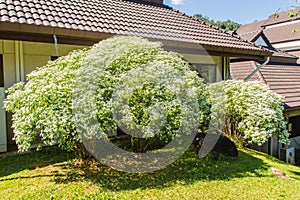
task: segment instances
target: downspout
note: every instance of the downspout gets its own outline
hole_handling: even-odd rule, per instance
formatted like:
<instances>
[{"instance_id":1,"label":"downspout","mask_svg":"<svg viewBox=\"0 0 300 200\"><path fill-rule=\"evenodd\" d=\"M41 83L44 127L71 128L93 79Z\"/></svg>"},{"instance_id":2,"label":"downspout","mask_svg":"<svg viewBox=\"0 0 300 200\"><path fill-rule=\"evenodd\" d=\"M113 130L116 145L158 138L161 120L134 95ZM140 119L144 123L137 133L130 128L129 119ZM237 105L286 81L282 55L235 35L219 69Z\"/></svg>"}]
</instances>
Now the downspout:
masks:
<instances>
[{"instance_id":1,"label":"downspout","mask_svg":"<svg viewBox=\"0 0 300 200\"><path fill-rule=\"evenodd\" d=\"M23 42L21 41L15 41L15 66L16 72L15 76L16 80L17 83L21 81L24 82L25 80L25 74L24 63L24 59Z\"/></svg>"},{"instance_id":2,"label":"downspout","mask_svg":"<svg viewBox=\"0 0 300 200\"><path fill-rule=\"evenodd\" d=\"M20 60L20 80L23 82L25 82L25 75L24 60L24 52L23 43L24 42L20 41L19 53L20 57L19 56Z\"/></svg>"},{"instance_id":3,"label":"downspout","mask_svg":"<svg viewBox=\"0 0 300 200\"><path fill-rule=\"evenodd\" d=\"M250 79L252 78L250 77L252 77L261 69L270 62L270 57L268 57L264 60L266 61L258 67L256 68L258 69L256 69L243 80L246 82Z\"/></svg>"},{"instance_id":4,"label":"downspout","mask_svg":"<svg viewBox=\"0 0 300 200\"><path fill-rule=\"evenodd\" d=\"M19 41L15 41L15 68L16 72L15 76L15 80L17 83L21 81L20 74L20 56L19 45Z\"/></svg>"}]
</instances>

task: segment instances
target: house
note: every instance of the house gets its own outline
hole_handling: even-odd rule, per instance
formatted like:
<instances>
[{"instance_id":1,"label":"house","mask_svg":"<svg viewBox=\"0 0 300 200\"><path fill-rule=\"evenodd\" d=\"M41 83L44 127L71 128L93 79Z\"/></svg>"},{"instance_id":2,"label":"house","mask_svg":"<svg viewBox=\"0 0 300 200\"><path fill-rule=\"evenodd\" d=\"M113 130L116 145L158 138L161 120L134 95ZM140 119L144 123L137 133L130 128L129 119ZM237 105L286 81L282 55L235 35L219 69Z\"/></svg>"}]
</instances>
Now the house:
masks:
<instances>
[{"instance_id":1,"label":"house","mask_svg":"<svg viewBox=\"0 0 300 200\"><path fill-rule=\"evenodd\" d=\"M271 90L283 96L284 98L284 115L288 124L287 128L290 134L290 144L286 146L282 146L276 138L272 138L272 141L258 149L262 151L281 158L286 161L289 159L291 163L300 165L300 66L298 57L294 55L300 55L300 46L295 45L300 41L300 33L292 33L292 30L296 27L300 25L300 17L296 16L292 18L287 15L292 12L290 11L280 13L278 18L271 18L242 26L237 32L242 38L268 49L273 52L273 54L268 62L249 79L252 80L256 80L268 85ZM231 78L238 80L245 80L248 75L262 65L263 61L246 61L232 60L230 67Z\"/></svg>"},{"instance_id":2,"label":"house","mask_svg":"<svg viewBox=\"0 0 300 200\"><path fill-rule=\"evenodd\" d=\"M15 83L21 81L25 81L26 75L39 66L45 65L47 61L66 54L72 50L83 48L115 35L127 35L144 37L154 41L159 41L163 43L166 50L171 50L183 54L184 58L197 66L198 70L206 74L205 78L211 82L219 81L229 78L229 62L231 57L242 59L261 60L273 53L243 40L238 37L199 20L186 15L163 4L163 0L42 0L2 0L0 4L0 93L2 103L5 95L4 91ZM0 152L10 151L15 148L11 126L11 116L2 109L0 113Z\"/></svg>"},{"instance_id":3,"label":"house","mask_svg":"<svg viewBox=\"0 0 300 200\"><path fill-rule=\"evenodd\" d=\"M300 8L298 8L293 10L289 10L273 14L267 19L259 21L244 25L238 29L237 33L244 39L251 41L255 41L255 44L263 46L270 44L276 49L285 51L292 55L300 57L300 31L299 33L300 25Z\"/></svg>"}]
</instances>

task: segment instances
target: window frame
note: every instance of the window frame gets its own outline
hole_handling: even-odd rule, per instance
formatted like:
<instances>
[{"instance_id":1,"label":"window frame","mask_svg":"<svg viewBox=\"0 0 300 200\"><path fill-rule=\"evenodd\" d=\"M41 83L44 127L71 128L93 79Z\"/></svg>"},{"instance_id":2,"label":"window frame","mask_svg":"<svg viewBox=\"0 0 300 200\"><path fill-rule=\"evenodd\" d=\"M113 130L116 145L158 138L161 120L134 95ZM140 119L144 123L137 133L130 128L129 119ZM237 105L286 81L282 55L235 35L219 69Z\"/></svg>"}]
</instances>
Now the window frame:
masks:
<instances>
[{"instance_id":1,"label":"window frame","mask_svg":"<svg viewBox=\"0 0 300 200\"><path fill-rule=\"evenodd\" d=\"M212 63L192 63L192 65L194 65L197 71L199 76L205 80L205 82L209 83L213 83L217 82L217 74L218 66L215 62L214 64ZM210 77L210 71L208 70L213 69L213 77ZM207 74L208 72L208 77L204 75L204 70L205 70ZM202 70L203 68L207 68L203 70Z\"/></svg>"}]
</instances>

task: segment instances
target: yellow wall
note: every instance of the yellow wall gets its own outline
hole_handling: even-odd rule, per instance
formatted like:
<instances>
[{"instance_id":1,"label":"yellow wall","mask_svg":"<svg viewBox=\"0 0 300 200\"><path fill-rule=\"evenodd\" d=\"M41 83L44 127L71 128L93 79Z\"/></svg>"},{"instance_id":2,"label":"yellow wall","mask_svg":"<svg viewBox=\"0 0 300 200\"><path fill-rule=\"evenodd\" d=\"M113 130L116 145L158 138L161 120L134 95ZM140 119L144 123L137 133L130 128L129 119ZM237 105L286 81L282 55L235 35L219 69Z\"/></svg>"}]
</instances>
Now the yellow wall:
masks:
<instances>
[{"instance_id":1,"label":"yellow wall","mask_svg":"<svg viewBox=\"0 0 300 200\"><path fill-rule=\"evenodd\" d=\"M10 87L15 83L19 81L16 75L16 71L21 71L20 66L23 62L24 67L23 71L25 76L36 68L45 65L49 61L51 56L57 56L55 45L48 43L42 43L21 41L16 45L16 41L6 40L0 40L0 54L3 54L4 74L4 85L6 89ZM223 61L221 56L208 56L188 54L183 54L184 58L188 61L194 63L217 64L217 81L222 81L222 63ZM67 54L72 50L85 48L85 46L68 45L62 44L58 44L58 56L62 56ZM22 73L20 73L20 79L24 81L25 77L22 77ZM15 66L19 64L19 68ZM18 61L16 60L18 56Z\"/></svg>"},{"instance_id":2,"label":"yellow wall","mask_svg":"<svg viewBox=\"0 0 300 200\"><path fill-rule=\"evenodd\" d=\"M286 111L284 112L284 116L287 118L291 117L300 116L300 109L295 109L297 110L292 110Z\"/></svg>"},{"instance_id":3,"label":"yellow wall","mask_svg":"<svg viewBox=\"0 0 300 200\"><path fill-rule=\"evenodd\" d=\"M215 64L217 65L217 69L216 80L217 82L222 81L222 68L223 64L228 67L228 63L223 63L223 57L219 56L200 55L187 54L183 54L183 57L189 62L195 64Z\"/></svg>"},{"instance_id":4,"label":"yellow wall","mask_svg":"<svg viewBox=\"0 0 300 200\"><path fill-rule=\"evenodd\" d=\"M28 42L22 41L20 42L8 40L0 40L0 54L3 54L4 74L4 86L6 89L10 87L15 83L19 81L16 73L19 69L19 75L21 80L24 80L25 76L36 68L44 65L50 60L51 56L57 56L56 49L54 44L46 43ZM85 46L68 45L62 44L58 44L58 56L62 56L67 54L72 50L85 48ZM24 66L23 73L22 72L22 65Z\"/></svg>"}]
</instances>

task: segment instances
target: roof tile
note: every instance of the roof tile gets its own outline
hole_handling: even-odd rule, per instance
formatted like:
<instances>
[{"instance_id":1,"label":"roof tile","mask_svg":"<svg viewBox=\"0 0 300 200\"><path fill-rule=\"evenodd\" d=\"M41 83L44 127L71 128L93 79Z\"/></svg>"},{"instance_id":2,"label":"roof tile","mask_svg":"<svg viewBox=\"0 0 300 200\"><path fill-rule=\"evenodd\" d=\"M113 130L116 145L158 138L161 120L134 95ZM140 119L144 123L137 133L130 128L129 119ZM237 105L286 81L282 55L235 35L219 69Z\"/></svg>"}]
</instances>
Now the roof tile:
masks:
<instances>
[{"instance_id":1,"label":"roof tile","mask_svg":"<svg viewBox=\"0 0 300 200\"><path fill-rule=\"evenodd\" d=\"M26 19L24 17L20 17L18 21L20 21L18 22L22 24L26 23Z\"/></svg>"},{"instance_id":2,"label":"roof tile","mask_svg":"<svg viewBox=\"0 0 300 200\"><path fill-rule=\"evenodd\" d=\"M2 0L0 4L1 14L1 22L26 23L21 18L25 15L28 24L34 24L40 26L50 26L54 28L58 27L70 29L78 29L86 31L94 31L110 33L118 33L137 36L188 42L226 47L230 48L245 49L262 53L266 50L261 50L251 43L244 42L224 31L188 16L165 5L155 6L148 4L137 3L136 1L114 0L103 0L99 1L91 0L36 0L20 1ZM7 11L12 10L12 12Z\"/></svg>"}]
</instances>

